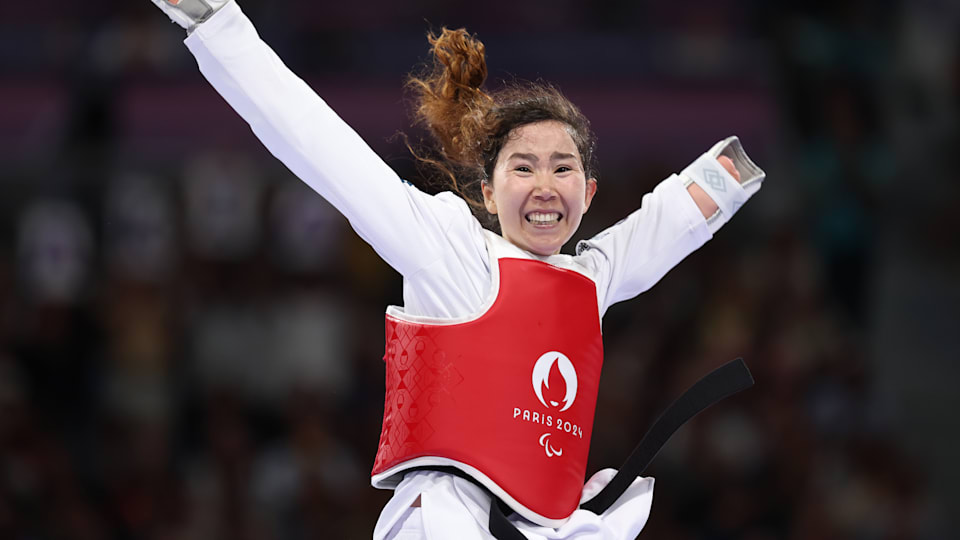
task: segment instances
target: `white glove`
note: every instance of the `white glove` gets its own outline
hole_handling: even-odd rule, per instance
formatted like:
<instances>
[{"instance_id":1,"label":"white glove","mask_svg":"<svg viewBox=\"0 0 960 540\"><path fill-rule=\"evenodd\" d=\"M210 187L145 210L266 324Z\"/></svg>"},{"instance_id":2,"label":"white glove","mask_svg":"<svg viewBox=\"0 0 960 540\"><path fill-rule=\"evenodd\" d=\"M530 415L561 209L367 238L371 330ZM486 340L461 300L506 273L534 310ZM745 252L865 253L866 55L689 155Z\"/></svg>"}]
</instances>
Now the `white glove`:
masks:
<instances>
[{"instance_id":1,"label":"white glove","mask_svg":"<svg viewBox=\"0 0 960 540\"><path fill-rule=\"evenodd\" d=\"M150 0L168 15L173 22L188 30L206 20L222 7L231 0Z\"/></svg>"}]
</instances>

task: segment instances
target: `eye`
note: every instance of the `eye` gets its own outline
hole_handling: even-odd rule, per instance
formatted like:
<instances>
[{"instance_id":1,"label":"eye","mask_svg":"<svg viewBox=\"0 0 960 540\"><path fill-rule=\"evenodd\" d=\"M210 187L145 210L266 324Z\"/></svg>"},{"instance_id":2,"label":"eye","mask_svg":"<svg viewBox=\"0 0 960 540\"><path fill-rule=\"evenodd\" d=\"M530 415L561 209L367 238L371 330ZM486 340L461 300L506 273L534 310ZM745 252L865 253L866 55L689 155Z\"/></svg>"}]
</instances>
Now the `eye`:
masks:
<instances>
[{"instance_id":1,"label":"eye","mask_svg":"<svg viewBox=\"0 0 960 540\"><path fill-rule=\"evenodd\" d=\"M574 170L570 167L566 166L559 166L556 171L557 173L561 173L568 172Z\"/></svg>"},{"instance_id":2,"label":"eye","mask_svg":"<svg viewBox=\"0 0 960 540\"><path fill-rule=\"evenodd\" d=\"M528 173L533 171L527 166L525 165L520 165L514 168L515 171Z\"/></svg>"}]
</instances>

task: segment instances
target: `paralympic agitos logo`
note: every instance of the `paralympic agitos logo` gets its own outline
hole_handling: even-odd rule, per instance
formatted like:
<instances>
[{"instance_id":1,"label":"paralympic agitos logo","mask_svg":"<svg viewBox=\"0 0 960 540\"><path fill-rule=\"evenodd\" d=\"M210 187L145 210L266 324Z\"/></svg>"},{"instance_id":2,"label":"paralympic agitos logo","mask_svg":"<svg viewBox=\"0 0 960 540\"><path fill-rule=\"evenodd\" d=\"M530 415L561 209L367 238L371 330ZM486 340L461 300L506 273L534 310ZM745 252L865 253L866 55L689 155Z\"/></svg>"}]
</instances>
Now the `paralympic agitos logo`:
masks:
<instances>
[{"instance_id":1,"label":"paralympic agitos logo","mask_svg":"<svg viewBox=\"0 0 960 540\"><path fill-rule=\"evenodd\" d=\"M570 409L576 399L578 387L578 378L573 364L567 356L557 351L549 351L539 357L533 367L531 380L533 392L544 409L539 410L519 407L513 407L513 418L552 428L557 432L565 433L583 438L582 427L561 418L558 414ZM539 435L539 445L544 448L547 457L562 456L562 449L552 445L550 439L551 431Z\"/></svg>"}]
</instances>

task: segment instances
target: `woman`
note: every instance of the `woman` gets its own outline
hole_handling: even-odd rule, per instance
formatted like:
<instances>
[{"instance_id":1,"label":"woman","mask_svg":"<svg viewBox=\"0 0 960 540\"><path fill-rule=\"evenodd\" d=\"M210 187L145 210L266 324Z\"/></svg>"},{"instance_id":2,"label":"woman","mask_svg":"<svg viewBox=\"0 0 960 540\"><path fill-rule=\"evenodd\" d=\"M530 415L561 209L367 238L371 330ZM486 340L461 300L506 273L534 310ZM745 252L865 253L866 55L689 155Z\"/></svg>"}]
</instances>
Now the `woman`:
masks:
<instances>
[{"instance_id":1,"label":"woman","mask_svg":"<svg viewBox=\"0 0 960 540\"><path fill-rule=\"evenodd\" d=\"M312 90L284 66L232 0L152 0L190 34L186 41L203 74L278 159L346 216L357 233L404 277L404 307L390 307L387 316L387 391L383 429L372 484L396 490L375 527L374 538L489 538L492 493L515 512L509 520L529 538L635 538L648 517L654 481L638 477L613 507L598 514L577 507L610 481L612 470L601 471L583 484L601 361L600 318L609 306L647 290L681 259L707 241L759 187L765 174L747 158L735 137L722 141L677 175L670 176L644 197L640 209L590 240L578 243L576 257L558 253L577 229L598 188L593 173L593 135L579 110L552 88L539 85L518 86L492 96L480 89L487 73L481 44L463 31L446 31L430 39L435 60L432 73L410 79L419 99L418 116L437 142L435 158L423 158L449 178L451 190L430 196L401 180ZM493 217L501 235L484 228L479 219Z\"/></svg>"}]
</instances>

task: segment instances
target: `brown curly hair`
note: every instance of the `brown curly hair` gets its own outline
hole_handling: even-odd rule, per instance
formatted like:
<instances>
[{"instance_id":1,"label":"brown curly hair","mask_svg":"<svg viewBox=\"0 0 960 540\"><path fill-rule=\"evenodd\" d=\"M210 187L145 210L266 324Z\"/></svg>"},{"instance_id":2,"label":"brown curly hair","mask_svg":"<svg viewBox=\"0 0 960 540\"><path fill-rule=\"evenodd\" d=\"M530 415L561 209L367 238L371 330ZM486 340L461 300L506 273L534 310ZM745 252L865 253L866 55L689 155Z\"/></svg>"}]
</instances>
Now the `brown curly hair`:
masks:
<instances>
[{"instance_id":1,"label":"brown curly hair","mask_svg":"<svg viewBox=\"0 0 960 540\"><path fill-rule=\"evenodd\" d=\"M512 83L492 95L481 89L488 75L484 44L464 29L450 30L443 27L440 34L428 33L428 40L431 46L432 60L423 73L411 75L407 82L415 97L414 122L426 126L434 142L432 157L410 148L415 158L437 171L444 180L445 187L457 193L466 200L482 223L495 226L495 218L487 213L483 205L481 183L490 181L500 151L516 128L534 122L553 120L565 124L580 154L586 178L594 178L596 171L594 152L596 140L586 116L554 86L540 82Z\"/></svg>"}]
</instances>

